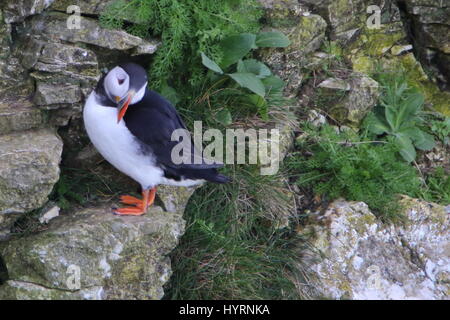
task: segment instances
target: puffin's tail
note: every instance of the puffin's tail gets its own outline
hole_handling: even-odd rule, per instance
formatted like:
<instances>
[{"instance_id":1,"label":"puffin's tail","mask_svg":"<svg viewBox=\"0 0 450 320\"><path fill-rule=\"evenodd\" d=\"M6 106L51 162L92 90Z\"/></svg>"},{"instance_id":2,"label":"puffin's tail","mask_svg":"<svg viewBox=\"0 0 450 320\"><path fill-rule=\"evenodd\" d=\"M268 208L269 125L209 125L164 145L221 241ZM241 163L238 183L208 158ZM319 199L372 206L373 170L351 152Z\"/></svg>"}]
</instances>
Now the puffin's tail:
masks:
<instances>
[{"instance_id":1,"label":"puffin's tail","mask_svg":"<svg viewBox=\"0 0 450 320\"><path fill-rule=\"evenodd\" d=\"M210 168L208 169L192 170L187 174L187 178L188 177L196 179L202 179L210 182L223 184L232 181L229 177L226 176L219 173L218 172L216 168Z\"/></svg>"},{"instance_id":2,"label":"puffin's tail","mask_svg":"<svg viewBox=\"0 0 450 320\"><path fill-rule=\"evenodd\" d=\"M219 183L221 184L228 183L232 181L232 179L224 175L218 173L210 179L205 179L211 182Z\"/></svg>"},{"instance_id":3,"label":"puffin's tail","mask_svg":"<svg viewBox=\"0 0 450 320\"><path fill-rule=\"evenodd\" d=\"M219 173L218 172L216 168L210 168L212 169L208 169L198 170L196 176L201 179L203 179L210 182L223 184L231 181L232 180L228 177Z\"/></svg>"}]
</instances>

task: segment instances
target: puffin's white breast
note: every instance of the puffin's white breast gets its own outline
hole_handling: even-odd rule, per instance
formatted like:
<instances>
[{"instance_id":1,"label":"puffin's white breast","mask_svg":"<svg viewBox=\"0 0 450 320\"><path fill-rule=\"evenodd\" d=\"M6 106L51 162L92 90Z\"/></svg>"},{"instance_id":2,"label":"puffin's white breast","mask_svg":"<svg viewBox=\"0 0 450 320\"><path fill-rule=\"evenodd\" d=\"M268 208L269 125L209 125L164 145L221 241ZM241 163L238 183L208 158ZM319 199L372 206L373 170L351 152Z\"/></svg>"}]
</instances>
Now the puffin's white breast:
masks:
<instances>
[{"instance_id":1,"label":"puffin's white breast","mask_svg":"<svg viewBox=\"0 0 450 320\"><path fill-rule=\"evenodd\" d=\"M98 104L94 90L89 97L85 105L83 113L84 122L86 130L90 139L96 148L106 160L119 170L141 184L143 189L156 186L164 181L162 169L156 166L153 158L148 154L143 154L139 143L126 126L123 119L117 124L117 109L112 107L106 107Z\"/></svg>"}]
</instances>

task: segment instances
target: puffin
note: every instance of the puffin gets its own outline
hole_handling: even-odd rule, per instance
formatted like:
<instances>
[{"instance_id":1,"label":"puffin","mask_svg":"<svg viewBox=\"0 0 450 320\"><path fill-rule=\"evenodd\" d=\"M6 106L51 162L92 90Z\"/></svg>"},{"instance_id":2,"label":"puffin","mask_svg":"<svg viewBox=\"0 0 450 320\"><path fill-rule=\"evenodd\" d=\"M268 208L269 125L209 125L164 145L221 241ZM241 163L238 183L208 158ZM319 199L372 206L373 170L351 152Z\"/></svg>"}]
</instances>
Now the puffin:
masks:
<instances>
[{"instance_id":1,"label":"puffin","mask_svg":"<svg viewBox=\"0 0 450 320\"><path fill-rule=\"evenodd\" d=\"M229 183L230 178L217 172L224 164L203 158L194 145L192 138L183 121L172 104L158 93L148 88L148 76L144 68L136 63L126 62L118 65L101 77L96 87L91 93L86 101L83 111L83 118L86 131L92 143L102 156L114 167L140 184L142 191L142 199L127 195L120 196L120 202L129 206L113 210L115 214L137 216L145 214L154 201L158 185L182 186L187 187L201 184L206 181L217 183ZM172 150L181 141L172 141L173 132L179 129L185 130L189 135L189 148L182 149L188 154L183 154L183 158L192 161L172 161Z\"/></svg>"}]
</instances>

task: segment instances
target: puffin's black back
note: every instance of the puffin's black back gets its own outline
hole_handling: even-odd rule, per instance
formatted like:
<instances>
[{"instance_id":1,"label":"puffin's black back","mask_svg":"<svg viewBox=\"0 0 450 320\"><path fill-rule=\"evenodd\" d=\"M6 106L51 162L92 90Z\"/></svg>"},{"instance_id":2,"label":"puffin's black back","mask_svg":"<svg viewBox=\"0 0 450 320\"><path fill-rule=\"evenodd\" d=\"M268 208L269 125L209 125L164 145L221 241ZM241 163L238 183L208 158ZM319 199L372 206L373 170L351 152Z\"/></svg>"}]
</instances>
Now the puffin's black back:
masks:
<instances>
[{"instance_id":1,"label":"puffin's black back","mask_svg":"<svg viewBox=\"0 0 450 320\"><path fill-rule=\"evenodd\" d=\"M157 164L163 168L166 178L172 179L178 181L182 179L202 179L213 182L222 183L230 182L229 178L218 173L216 170L224 165L220 164L207 164L203 160L201 164L174 164L171 157L172 149L179 143L176 141L171 141L173 131L177 129L186 129L185 125L175 109L170 102L156 92L146 89L146 92L142 100L136 104L130 105L124 117L125 124L130 131L141 143L141 150L144 154L151 153L156 157ZM194 154L194 145L191 140L191 153Z\"/></svg>"}]
</instances>

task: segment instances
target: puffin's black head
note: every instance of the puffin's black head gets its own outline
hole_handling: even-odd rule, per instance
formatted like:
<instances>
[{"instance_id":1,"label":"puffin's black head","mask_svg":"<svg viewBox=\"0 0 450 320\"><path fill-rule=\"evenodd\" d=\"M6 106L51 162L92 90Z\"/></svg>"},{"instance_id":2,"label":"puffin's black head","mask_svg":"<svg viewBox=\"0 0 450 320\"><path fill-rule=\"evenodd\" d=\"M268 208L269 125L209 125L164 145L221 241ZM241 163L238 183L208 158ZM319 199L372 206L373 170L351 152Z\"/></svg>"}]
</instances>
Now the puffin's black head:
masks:
<instances>
[{"instance_id":1,"label":"puffin's black head","mask_svg":"<svg viewBox=\"0 0 450 320\"><path fill-rule=\"evenodd\" d=\"M129 106L138 102L143 99L148 80L146 70L139 65L129 62L131 63L123 63L110 70L104 79L104 89L109 99L115 103L116 103L119 109L118 116L118 122L123 118Z\"/></svg>"}]
</instances>

